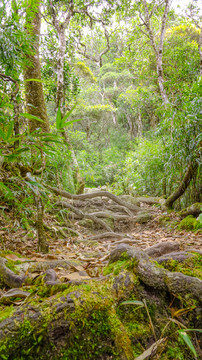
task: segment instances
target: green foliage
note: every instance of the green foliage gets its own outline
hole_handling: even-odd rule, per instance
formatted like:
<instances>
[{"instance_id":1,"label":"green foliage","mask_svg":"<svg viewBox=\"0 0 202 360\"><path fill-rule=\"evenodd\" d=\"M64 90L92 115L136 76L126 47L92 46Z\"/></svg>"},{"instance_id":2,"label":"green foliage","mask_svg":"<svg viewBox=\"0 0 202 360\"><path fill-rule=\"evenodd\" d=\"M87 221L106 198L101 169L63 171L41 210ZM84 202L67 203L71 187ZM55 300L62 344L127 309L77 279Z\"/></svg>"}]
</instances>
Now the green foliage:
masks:
<instances>
[{"instance_id":1,"label":"green foliage","mask_svg":"<svg viewBox=\"0 0 202 360\"><path fill-rule=\"evenodd\" d=\"M134 150L129 152L126 157L124 161L124 165L121 173L116 176L116 183L112 184L114 189L120 191L133 194L162 195L162 180L164 176L164 164L163 160L164 156L164 149L162 141L159 139L150 139L142 138L137 141L136 145Z\"/></svg>"},{"instance_id":2,"label":"green foliage","mask_svg":"<svg viewBox=\"0 0 202 360\"><path fill-rule=\"evenodd\" d=\"M198 220L201 225L202 223L202 213L198 216L197 220Z\"/></svg>"},{"instance_id":3,"label":"green foliage","mask_svg":"<svg viewBox=\"0 0 202 360\"><path fill-rule=\"evenodd\" d=\"M85 77L89 78L91 81L96 83L97 81L96 77L93 74L89 67L86 66L86 64L80 61L78 61L77 63L76 61L75 67L79 69L84 76Z\"/></svg>"},{"instance_id":4,"label":"green foliage","mask_svg":"<svg viewBox=\"0 0 202 360\"><path fill-rule=\"evenodd\" d=\"M196 80L199 73L199 64L200 60L198 50L198 46L199 30L194 26L190 24L182 24L180 25L174 26L167 30L166 34L166 38L164 56L164 61L168 63L165 67L165 75L168 79L168 83L166 84L168 91L182 92L184 84L188 83L189 84ZM179 89L179 83L180 82L181 86Z\"/></svg>"},{"instance_id":5,"label":"green foliage","mask_svg":"<svg viewBox=\"0 0 202 360\"><path fill-rule=\"evenodd\" d=\"M178 333L180 336L184 341L194 355L196 357L197 357L197 353L193 344L190 337L187 333L188 331L201 332L202 332L202 330L198 329L186 329L184 330L178 330Z\"/></svg>"},{"instance_id":6,"label":"green foliage","mask_svg":"<svg viewBox=\"0 0 202 360\"><path fill-rule=\"evenodd\" d=\"M202 228L202 224L195 218L191 215L190 215L186 217L180 222L180 224L178 226L178 230L186 230L190 231L197 230Z\"/></svg>"},{"instance_id":7,"label":"green foliage","mask_svg":"<svg viewBox=\"0 0 202 360\"><path fill-rule=\"evenodd\" d=\"M58 109L56 119L56 129L59 130L63 130L63 128L71 125L76 122L82 120L80 119L68 121L66 123L66 121L74 110L76 106L76 103L69 112L62 118L62 116L60 106Z\"/></svg>"}]
</instances>

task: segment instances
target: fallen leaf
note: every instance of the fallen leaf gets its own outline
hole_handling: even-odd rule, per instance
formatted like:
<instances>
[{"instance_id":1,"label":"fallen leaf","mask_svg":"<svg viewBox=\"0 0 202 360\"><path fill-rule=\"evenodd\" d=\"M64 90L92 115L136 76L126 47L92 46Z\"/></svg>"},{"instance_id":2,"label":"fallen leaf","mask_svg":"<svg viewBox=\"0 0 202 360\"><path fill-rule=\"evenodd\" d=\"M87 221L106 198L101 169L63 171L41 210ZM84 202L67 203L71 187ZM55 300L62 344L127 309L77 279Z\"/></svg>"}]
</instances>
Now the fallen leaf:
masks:
<instances>
[{"instance_id":1,"label":"fallen leaf","mask_svg":"<svg viewBox=\"0 0 202 360\"><path fill-rule=\"evenodd\" d=\"M6 258L7 260L18 261L24 262L31 261L31 259L25 258L21 257L23 258L21 258L14 254L9 254L5 256L7 257Z\"/></svg>"},{"instance_id":2,"label":"fallen leaf","mask_svg":"<svg viewBox=\"0 0 202 360\"><path fill-rule=\"evenodd\" d=\"M61 250L57 249L56 249L55 253L57 254L61 254L63 252Z\"/></svg>"},{"instance_id":3,"label":"fallen leaf","mask_svg":"<svg viewBox=\"0 0 202 360\"><path fill-rule=\"evenodd\" d=\"M79 271L81 272L74 272L66 275L65 278L66 279L72 281L77 281L88 280L92 278L88 276L87 272L83 271Z\"/></svg>"},{"instance_id":4,"label":"fallen leaf","mask_svg":"<svg viewBox=\"0 0 202 360\"><path fill-rule=\"evenodd\" d=\"M78 271L83 271L84 270L83 266L79 265L73 266L75 265L71 265L72 268Z\"/></svg>"},{"instance_id":5,"label":"fallen leaf","mask_svg":"<svg viewBox=\"0 0 202 360\"><path fill-rule=\"evenodd\" d=\"M50 260L57 260L58 258L58 257L52 254L47 254L45 257L45 259Z\"/></svg>"},{"instance_id":6,"label":"fallen leaf","mask_svg":"<svg viewBox=\"0 0 202 360\"><path fill-rule=\"evenodd\" d=\"M45 261L43 260L45 259L40 257L36 256L38 257L35 256L31 258L32 261L41 262Z\"/></svg>"}]
</instances>

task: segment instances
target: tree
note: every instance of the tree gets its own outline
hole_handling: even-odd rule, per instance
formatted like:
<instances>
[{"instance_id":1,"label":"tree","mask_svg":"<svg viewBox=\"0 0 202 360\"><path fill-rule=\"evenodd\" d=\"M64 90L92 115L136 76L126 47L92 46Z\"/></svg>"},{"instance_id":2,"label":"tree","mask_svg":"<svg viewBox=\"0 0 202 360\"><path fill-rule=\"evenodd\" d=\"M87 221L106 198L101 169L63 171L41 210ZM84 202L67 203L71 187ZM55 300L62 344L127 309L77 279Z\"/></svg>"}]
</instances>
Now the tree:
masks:
<instances>
[{"instance_id":1,"label":"tree","mask_svg":"<svg viewBox=\"0 0 202 360\"><path fill-rule=\"evenodd\" d=\"M150 3L146 0L142 0L143 8L143 13L142 11L142 7L139 11L139 16L142 21L142 25L145 27L147 36L148 36L155 55L156 64L156 68L158 79L158 83L162 100L164 104L168 104L169 100L164 86L163 63L163 48L166 29L166 23L171 2L171 0L164 0L163 5L164 3L164 7L163 14L161 20L161 26L160 33L157 38L157 40L152 25L152 17L159 6L158 0L154 2Z\"/></svg>"},{"instance_id":2,"label":"tree","mask_svg":"<svg viewBox=\"0 0 202 360\"><path fill-rule=\"evenodd\" d=\"M39 127L43 132L47 133L50 131L48 118L46 108L44 97L43 86L41 79L41 72L39 54L40 28L41 23L40 4L39 0L35 1L31 0L27 9L26 16L26 32L33 37L33 49L32 53L27 55L28 65L26 65L24 69L25 91L25 96L27 107L27 112L33 116L29 122L29 127L30 133L35 132Z\"/></svg>"}]
</instances>

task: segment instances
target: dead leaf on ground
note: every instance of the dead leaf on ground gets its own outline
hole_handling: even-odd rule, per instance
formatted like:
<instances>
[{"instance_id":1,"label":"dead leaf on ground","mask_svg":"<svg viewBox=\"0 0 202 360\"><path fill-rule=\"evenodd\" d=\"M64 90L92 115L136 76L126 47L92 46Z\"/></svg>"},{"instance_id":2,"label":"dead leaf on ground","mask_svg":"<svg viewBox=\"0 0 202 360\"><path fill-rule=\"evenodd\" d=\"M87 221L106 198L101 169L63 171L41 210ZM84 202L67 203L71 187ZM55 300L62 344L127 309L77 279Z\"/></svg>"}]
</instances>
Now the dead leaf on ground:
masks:
<instances>
[{"instance_id":1,"label":"dead leaf on ground","mask_svg":"<svg viewBox=\"0 0 202 360\"><path fill-rule=\"evenodd\" d=\"M63 281L67 280L66 281L70 280L68 281L79 281L88 280L92 278L88 276L87 272L83 271L79 271L81 272L75 272L65 275L65 277L64 278L60 278L61 282L63 279Z\"/></svg>"},{"instance_id":2,"label":"dead leaf on ground","mask_svg":"<svg viewBox=\"0 0 202 360\"><path fill-rule=\"evenodd\" d=\"M35 256L31 258L32 261L39 262L43 262L44 260L44 258L40 257L36 256L38 257Z\"/></svg>"},{"instance_id":3,"label":"dead leaf on ground","mask_svg":"<svg viewBox=\"0 0 202 360\"><path fill-rule=\"evenodd\" d=\"M58 258L58 257L52 254L47 254L45 257L45 259L50 260L57 260Z\"/></svg>"},{"instance_id":4,"label":"dead leaf on ground","mask_svg":"<svg viewBox=\"0 0 202 360\"><path fill-rule=\"evenodd\" d=\"M9 254L5 256L7 257L6 258L7 260L18 261L25 262L32 261L31 259L22 257L18 257L17 255L13 254Z\"/></svg>"}]
</instances>

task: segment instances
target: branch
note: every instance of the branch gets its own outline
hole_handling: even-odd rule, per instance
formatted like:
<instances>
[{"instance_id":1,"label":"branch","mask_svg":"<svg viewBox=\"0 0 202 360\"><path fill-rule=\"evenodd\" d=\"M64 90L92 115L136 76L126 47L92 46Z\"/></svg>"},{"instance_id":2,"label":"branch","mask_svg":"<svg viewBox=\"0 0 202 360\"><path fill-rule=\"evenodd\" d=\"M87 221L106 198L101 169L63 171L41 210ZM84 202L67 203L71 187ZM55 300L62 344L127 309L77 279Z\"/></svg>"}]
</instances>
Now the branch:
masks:
<instances>
[{"instance_id":1,"label":"branch","mask_svg":"<svg viewBox=\"0 0 202 360\"><path fill-rule=\"evenodd\" d=\"M80 30L79 33L79 45L81 45L84 49L83 53L78 47L78 44L77 47L78 53L85 57L86 58L97 63L99 63L99 66L102 67L102 56L108 52L110 48L109 38L110 36L103 22L102 21L102 25L104 29L104 34L106 39L107 45L105 49L96 57L93 56L88 54L87 53L86 45L80 41L82 36Z\"/></svg>"},{"instance_id":2,"label":"branch","mask_svg":"<svg viewBox=\"0 0 202 360\"><path fill-rule=\"evenodd\" d=\"M104 228L109 232L112 232L112 229L102 220L98 218L97 218L96 214L88 214L84 213L80 210L79 210L72 205L67 202L57 202L56 205L59 205L70 209L77 215L82 219L85 218L89 219L93 221L99 225L100 225Z\"/></svg>"}]
</instances>

